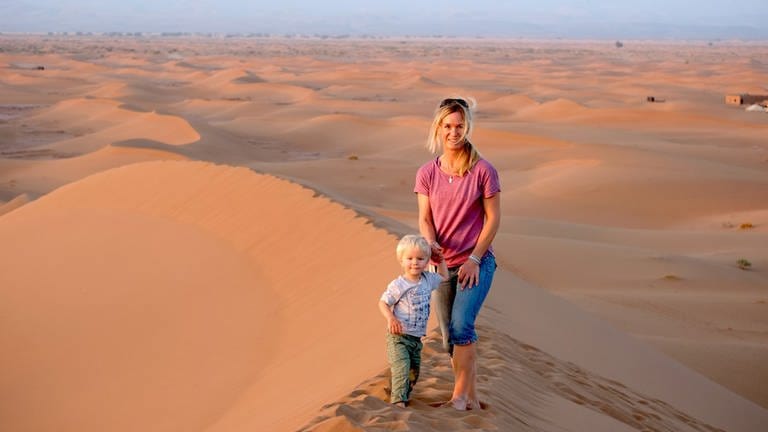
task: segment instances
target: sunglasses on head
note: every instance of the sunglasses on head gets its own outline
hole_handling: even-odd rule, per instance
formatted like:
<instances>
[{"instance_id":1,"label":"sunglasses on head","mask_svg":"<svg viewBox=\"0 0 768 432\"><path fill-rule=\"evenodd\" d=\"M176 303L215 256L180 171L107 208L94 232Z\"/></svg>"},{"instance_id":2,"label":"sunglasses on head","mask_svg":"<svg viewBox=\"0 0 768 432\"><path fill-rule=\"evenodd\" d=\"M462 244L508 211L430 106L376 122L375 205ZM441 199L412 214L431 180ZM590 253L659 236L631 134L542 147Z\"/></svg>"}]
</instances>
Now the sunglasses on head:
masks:
<instances>
[{"instance_id":1,"label":"sunglasses on head","mask_svg":"<svg viewBox=\"0 0 768 432\"><path fill-rule=\"evenodd\" d=\"M464 99L458 98L446 98L440 103L439 107L441 108L452 105L456 104L460 105L465 108L468 108L468 104Z\"/></svg>"}]
</instances>

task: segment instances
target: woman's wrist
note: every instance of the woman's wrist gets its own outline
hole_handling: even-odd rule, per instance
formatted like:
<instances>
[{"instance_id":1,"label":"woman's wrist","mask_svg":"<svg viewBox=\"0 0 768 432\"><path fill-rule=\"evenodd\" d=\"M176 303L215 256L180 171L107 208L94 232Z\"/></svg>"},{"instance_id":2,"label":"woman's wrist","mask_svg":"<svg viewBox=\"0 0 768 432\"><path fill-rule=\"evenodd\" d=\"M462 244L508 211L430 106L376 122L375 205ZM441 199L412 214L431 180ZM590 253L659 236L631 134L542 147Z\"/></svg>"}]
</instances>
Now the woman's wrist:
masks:
<instances>
[{"instance_id":1,"label":"woman's wrist","mask_svg":"<svg viewBox=\"0 0 768 432\"><path fill-rule=\"evenodd\" d=\"M469 260L472 261L478 265L480 265L481 261L481 258L473 254L469 256Z\"/></svg>"}]
</instances>

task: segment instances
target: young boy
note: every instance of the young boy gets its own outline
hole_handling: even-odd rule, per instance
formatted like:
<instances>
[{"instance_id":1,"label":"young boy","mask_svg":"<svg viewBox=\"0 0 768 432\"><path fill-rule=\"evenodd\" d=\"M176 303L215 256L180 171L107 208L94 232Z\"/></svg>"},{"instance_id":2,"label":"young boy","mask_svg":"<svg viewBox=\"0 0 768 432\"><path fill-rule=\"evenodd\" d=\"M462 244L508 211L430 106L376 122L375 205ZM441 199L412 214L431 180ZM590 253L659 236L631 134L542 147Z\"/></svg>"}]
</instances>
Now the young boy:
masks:
<instances>
[{"instance_id":1,"label":"young boy","mask_svg":"<svg viewBox=\"0 0 768 432\"><path fill-rule=\"evenodd\" d=\"M391 370L391 403L404 408L408 403L410 394L419 376L422 345L421 337L425 335L430 309L431 294L448 276L447 265L441 255L437 273L426 271L431 255L431 247L423 236L415 235L406 235L399 242L396 250L397 258L404 272L389 284L379 301L379 309L387 321L388 332L387 337L387 355Z\"/></svg>"}]
</instances>

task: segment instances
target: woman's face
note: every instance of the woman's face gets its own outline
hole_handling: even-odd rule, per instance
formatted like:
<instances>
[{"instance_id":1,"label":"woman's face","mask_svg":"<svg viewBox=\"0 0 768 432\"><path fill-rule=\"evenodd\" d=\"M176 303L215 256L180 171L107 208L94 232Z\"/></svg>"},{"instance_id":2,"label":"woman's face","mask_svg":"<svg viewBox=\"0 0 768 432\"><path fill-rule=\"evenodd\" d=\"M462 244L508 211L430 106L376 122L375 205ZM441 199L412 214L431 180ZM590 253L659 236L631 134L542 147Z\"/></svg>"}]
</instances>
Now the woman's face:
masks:
<instances>
[{"instance_id":1,"label":"woman's face","mask_svg":"<svg viewBox=\"0 0 768 432\"><path fill-rule=\"evenodd\" d=\"M458 150L462 148L464 144L463 138L465 130L464 118L461 112L453 112L445 117L440 124L440 135L443 144L444 150Z\"/></svg>"}]
</instances>

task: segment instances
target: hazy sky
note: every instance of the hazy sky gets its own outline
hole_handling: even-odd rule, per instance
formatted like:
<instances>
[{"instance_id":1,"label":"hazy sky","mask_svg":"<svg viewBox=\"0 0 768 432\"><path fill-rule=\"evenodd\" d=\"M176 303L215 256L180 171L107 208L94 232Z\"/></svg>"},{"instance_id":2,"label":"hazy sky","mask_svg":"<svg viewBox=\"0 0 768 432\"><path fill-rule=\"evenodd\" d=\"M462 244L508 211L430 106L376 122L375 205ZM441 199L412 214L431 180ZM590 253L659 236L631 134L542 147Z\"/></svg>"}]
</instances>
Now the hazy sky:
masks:
<instances>
[{"instance_id":1,"label":"hazy sky","mask_svg":"<svg viewBox=\"0 0 768 432\"><path fill-rule=\"evenodd\" d=\"M768 0L524 0L495 1L491 0L434 1L396 0L369 2L358 0L284 0L272 2L251 0L0 0L0 32L90 31L94 32L117 31L254 32L263 33L409 35L482 36L669 37L691 37L706 38L739 37L768 40Z\"/></svg>"}]
</instances>

